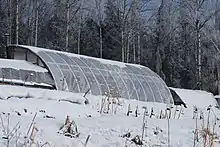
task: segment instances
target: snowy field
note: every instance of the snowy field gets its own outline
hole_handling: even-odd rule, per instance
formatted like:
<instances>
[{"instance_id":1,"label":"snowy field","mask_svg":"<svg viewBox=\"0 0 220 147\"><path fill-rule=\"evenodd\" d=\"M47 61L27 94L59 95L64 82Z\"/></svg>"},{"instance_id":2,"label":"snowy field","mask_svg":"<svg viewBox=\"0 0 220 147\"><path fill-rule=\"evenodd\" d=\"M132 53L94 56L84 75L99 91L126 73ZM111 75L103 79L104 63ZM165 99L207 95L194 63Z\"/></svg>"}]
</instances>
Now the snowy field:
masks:
<instances>
[{"instance_id":1,"label":"snowy field","mask_svg":"<svg viewBox=\"0 0 220 147\"><path fill-rule=\"evenodd\" d=\"M144 108L147 108L147 114L145 118L145 125L143 141L143 146L150 147L167 147L170 139L170 147L193 147L194 141L194 134L196 127L196 119L192 119L193 115L193 106L188 106L188 108L174 106L171 108L170 119L166 119L165 109L170 106L162 104L139 102L135 100L114 99L116 104L110 104L108 109L107 101L104 105L102 111L101 109L102 99L106 100L105 96L101 97L88 95L86 97L90 104L85 104L84 94L76 94L65 92L39 89L11 86L2 86L0 88L0 110L1 114L0 127L0 147L7 147L7 134L9 134L9 147L23 147L26 141L25 137L29 138L31 130L28 134L28 132L30 125L36 113L34 124L38 130L36 134L35 143L30 146L49 147L84 147L87 137L90 135L88 142L87 147L131 147L138 146L130 140L137 135L141 136L142 132ZM209 125L209 129L212 135L214 129L213 141L215 147L220 147L220 111L213 106L210 111ZM71 138L58 133L59 129L64 123L67 115L69 115L71 120L74 120L80 134L78 138ZM195 142L195 146L198 147L203 146L202 132L207 125L208 112L206 108L198 108L199 115L202 110L205 119L198 119L198 141ZM132 112L129 116L126 115L128 110L129 104ZM121 137L130 132L131 137ZM137 107L138 113L138 117L135 117L135 111ZM204 102L198 101L199 105ZM168 130L168 120L170 125ZM153 114L151 112L153 107Z\"/></svg>"}]
</instances>

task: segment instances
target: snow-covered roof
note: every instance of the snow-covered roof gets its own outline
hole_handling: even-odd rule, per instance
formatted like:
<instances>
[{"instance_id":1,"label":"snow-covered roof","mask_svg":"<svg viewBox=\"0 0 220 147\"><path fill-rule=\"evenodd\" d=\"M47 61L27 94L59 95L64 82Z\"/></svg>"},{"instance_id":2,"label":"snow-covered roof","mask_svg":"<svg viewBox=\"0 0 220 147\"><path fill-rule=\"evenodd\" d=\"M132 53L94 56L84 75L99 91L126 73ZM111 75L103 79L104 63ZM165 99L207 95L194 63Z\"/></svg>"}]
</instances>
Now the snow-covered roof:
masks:
<instances>
[{"instance_id":1,"label":"snow-covered roof","mask_svg":"<svg viewBox=\"0 0 220 147\"><path fill-rule=\"evenodd\" d=\"M215 95L215 97L214 95L215 99L219 99L220 101L220 95Z\"/></svg>"},{"instance_id":2,"label":"snow-covered roof","mask_svg":"<svg viewBox=\"0 0 220 147\"><path fill-rule=\"evenodd\" d=\"M33 64L29 62L23 60L19 60L5 59L0 59L0 68L10 68L18 70L22 69L23 70L33 71L38 72L48 72L47 69L41 67Z\"/></svg>"},{"instance_id":3,"label":"snow-covered roof","mask_svg":"<svg viewBox=\"0 0 220 147\"><path fill-rule=\"evenodd\" d=\"M196 105L197 107L204 108L208 107L210 105L215 106L217 105L217 101L215 99L214 95L211 93L205 91L197 90L182 89L178 88L174 88L170 87L170 89L174 90L176 92L186 105L191 106Z\"/></svg>"}]
</instances>

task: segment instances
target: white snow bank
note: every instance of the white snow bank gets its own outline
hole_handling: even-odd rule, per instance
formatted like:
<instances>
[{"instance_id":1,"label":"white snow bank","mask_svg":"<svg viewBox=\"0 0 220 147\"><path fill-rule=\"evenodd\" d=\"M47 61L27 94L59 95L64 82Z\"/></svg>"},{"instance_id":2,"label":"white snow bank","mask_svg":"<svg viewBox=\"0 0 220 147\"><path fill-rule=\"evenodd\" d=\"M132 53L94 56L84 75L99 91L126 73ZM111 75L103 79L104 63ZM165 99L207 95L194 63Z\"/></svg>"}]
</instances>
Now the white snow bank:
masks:
<instances>
[{"instance_id":1,"label":"white snow bank","mask_svg":"<svg viewBox=\"0 0 220 147\"><path fill-rule=\"evenodd\" d=\"M199 108L206 108L210 105L215 106L217 105L217 101L215 99L213 94L205 91L197 90L193 90L183 89L175 88L169 87L176 92L178 96L182 99L184 103L186 103L187 106L191 106L195 105Z\"/></svg>"},{"instance_id":2,"label":"white snow bank","mask_svg":"<svg viewBox=\"0 0 220 147\"><path fill-rule=\"evenodd\" d=\"M31 81L32 82L19 80L15 79L12 79L0 78L0 81L4 83L5 82L7 82L13 84L22 84L22 85L35 86L33 85L37 86L35 85L40 86L53 87L52 85L51 85L43 83L39 83Z\"/></svg>"},{"instance_id":3,"label":"white snow bank","mask_svg":"<svg viewBox=\"0 0 220 147\"><path fill-rule=\"evenodd\" d=\"M0 59L0 68L10 68L20 70L20 69L25 70L40 72L48 72L47 69L41 67L33 64L29 62L22 60L17 60L11 59L13 60L7 59Z\"/></svg>"},{"instance_id":4,"label":"white snow bank","mask_svg":"<svg viewBox=\"0 0 220 147\"><path fill-rule=\"evenodd\" d=\"M141 107L145 106L148 110L148 114L150 114L152 107L155 115L151 118L146 116L145 124L146 123L144 139L144 146L149 147L157 146L166 147L168 143L168 127L168 123L167 119L158 119L161 110L163 110L163 114L167 106L166 104L156 103L142 102L134 100L119 99L119 105L110 105L110 114L99 113L101 102L105 97L103 96L97 96L87 95L86 98L88 98L90 103L87 105L81 105L65 101L57 101L60 99L73 100L82 99L83 94L77 94L66 92L40 89L28 88L16 86L0 86L0 93L6 98L11 95L19 95L23 97L29 93L29 99L24 98L20 99L16 96L6 100L0 100L0 112L5 126L7 126L7 114L10 113L10 129L14 128L15 124L20 121L19 126L21 127L18 131L18 144L23 143L32 119L35 113L37 112L37 116L35 121L35 125L38 129L36 141L41 147L47 141L51 147L66 147L70 146L79 147L83 147L86 139L88 135L91 135L87 147L124 147L126 143L130 147L136 147L129 140L137 135L141 135L144 109ZM195 120L192 119L192 111L188 111L189 107L187 109L183 108L183 114L179 113L177 110L175 115L174 111L177 106L173 106L170 122L170 133L171 147L193 147L193 132L195 129ZM66 115L70 115L70 119L75 121L80 134L79 138L69 138L57 133L59 129L64 122ZM3 127L0 123L0 147L6 147L6 140L2 139L3 133ZM217 121L215 129L218 135L220 131L220 121ZM121 136L131 131L131 136L129 139L123 138ZM130 104L132 112L131 116L126 116L129 104ZM198 120L198 130L201 131L203 120ZM10 144L11 146L15 146L16 136L11 139ZM210 116L211 131L213 126L213 118ZM135 117L135 111L137 105L139 116ZM218 118L220 115L219 111L213 109L214 110ZM204 115L206 119L208 111L204 110ZM117 110L116 114L112 113L112 108ZM181 114L180 119L173 116ZM216 147L220 145L219 143L215 142L214 146ZM200 141L196 146L202 146ZM51 116L53 118L48 118L47 116ZM20 117L18 114L19 111Z\"/></svg>"},{"instance_id":5,"label":"white snow bank","mask_svg":"<svg viewBox=\"0 0 220 147\"><path fill-rule=\"evenodd\" d=\"M77 103L84 103L85 100L86 99L81 96L84 94L75 94L70 92L66 92L54 90L48 90L37 88L30 88L19 86L1 85L0 86L0 98L2 99L6 99L11 97L28 98L42 99L53 100L67 99L68 100L74 101Z\"/></svg>"}]
</instances>

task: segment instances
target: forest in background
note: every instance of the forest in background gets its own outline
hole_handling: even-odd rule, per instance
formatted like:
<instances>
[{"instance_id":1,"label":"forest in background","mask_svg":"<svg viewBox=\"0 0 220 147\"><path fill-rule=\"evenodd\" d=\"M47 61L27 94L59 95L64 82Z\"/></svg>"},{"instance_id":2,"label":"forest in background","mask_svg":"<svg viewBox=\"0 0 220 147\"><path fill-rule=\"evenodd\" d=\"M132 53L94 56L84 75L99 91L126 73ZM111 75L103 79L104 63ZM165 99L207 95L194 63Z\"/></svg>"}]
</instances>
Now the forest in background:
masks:
<instances>
[{"instance_id":1,"label":"forest in background","mask_svg":"<svg viewBox=\"0 0 220 147\"><path fill-rule=\"evenodd\" d=\"M183 88L207 90L217 95L220 90L220 0L0 0L0 56L5 57L6 39L5 34L9 35L8 44L21 44L42 47L86 55L101 58L115 60L128 63L140 64L149 67L163 78L168 86Z\"/></svg>"}]
</instances>

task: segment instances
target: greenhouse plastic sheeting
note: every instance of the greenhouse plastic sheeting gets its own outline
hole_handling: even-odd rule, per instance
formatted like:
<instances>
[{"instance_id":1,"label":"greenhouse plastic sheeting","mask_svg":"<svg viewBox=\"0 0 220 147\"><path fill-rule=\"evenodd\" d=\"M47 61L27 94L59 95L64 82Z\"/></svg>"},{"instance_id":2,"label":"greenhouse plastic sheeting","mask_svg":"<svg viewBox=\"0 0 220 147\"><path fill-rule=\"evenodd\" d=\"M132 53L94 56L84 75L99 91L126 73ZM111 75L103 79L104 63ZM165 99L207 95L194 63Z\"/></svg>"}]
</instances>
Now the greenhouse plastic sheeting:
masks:
<instances>
[{"instance_id":1,"label":"greenhouse plastic sheeting","mask_svg":"<svg viewBox=\"0 0 220 147\"><path fill-rule=\"evenodd\" d=\"M165 103L173 103L173 100L169 90L164 81L155 73L148 68L143 66L132 64L126 64L114 61L105 60L68 53L65 53L56 51L39 49L36 52L41 59L45 62L53 76L57 89L60 90L69 91L77 93L84 93L89 90L89 93L95 95L110 95L113 97L119 97L129 99L134 99L142 101L156 102Z\"/></svg>"}]
</instances>

